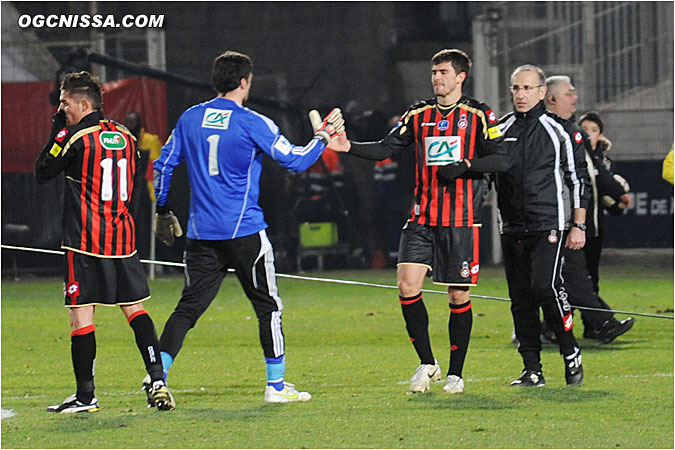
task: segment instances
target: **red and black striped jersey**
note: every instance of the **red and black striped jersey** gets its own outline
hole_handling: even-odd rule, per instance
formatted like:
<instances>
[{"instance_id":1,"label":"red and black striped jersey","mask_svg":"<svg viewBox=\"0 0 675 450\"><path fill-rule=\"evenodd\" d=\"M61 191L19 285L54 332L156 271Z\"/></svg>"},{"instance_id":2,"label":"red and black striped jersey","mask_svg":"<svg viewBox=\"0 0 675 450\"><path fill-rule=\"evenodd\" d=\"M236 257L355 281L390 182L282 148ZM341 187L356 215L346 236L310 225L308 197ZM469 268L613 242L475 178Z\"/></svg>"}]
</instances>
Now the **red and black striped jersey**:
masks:
<instances>
[{"instance_id":1,"label":"red and black striped jersey","mask_svg":"<svg viewBox=\"0 0 675 450\"><path fill-rule=\"evenodd\" d=\"M65 171L66 181L62 226L63 230L62 248L98 257L110 258L131 256L136 252L134 220L128 210L133 188L134 173L140 157L134 136L122 125L107 119L98 111L88 115L75 126L67 126L53 136L41 152L36 162L36 177L39 182L44 183Z\"/></svg>"},{"instance_id":2,"label":"red and black striped jersey","mask_svg":"<svg viewBox=\"0 0 675 450\"><path fill-rule=\"evenodd\" d=\"M459 178L446 189L439 182L436 175L439 167L464 159L480 158L497 153L506 155L501 144L502 138L496 114L486 105L473 99L463 96L457 103L447 106L439 105L435 99L418 103L407 110L396 127L381 141L383 146L399 148L414 146L416 154L416 182L414 194L414 202L410 212L409 221L430 226L446 226L463 227L480 226L480 214L484 192L487 188L487 182L481 173L471 177Z\"/></svg>"}]
</instances>

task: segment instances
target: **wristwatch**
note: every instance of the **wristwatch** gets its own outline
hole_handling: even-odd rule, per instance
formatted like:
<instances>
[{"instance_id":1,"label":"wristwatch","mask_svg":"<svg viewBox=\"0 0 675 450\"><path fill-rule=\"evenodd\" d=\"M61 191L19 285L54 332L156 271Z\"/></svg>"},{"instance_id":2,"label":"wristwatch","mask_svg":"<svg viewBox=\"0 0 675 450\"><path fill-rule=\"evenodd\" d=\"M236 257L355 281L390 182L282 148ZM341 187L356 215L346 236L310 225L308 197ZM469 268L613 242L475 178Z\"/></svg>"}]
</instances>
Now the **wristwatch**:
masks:
<instances>
[{"instance_id":1,"label":"wristwatch","mask_svg":"<svg viewBox=\"0 0 675 450\"><path fill-rule=\"evenodd\" d=\"M583 231L586 231L587 229L587 228L586 224L582 223L575 223L571 226L578 228Z\"/></svg>"}]
</instances>

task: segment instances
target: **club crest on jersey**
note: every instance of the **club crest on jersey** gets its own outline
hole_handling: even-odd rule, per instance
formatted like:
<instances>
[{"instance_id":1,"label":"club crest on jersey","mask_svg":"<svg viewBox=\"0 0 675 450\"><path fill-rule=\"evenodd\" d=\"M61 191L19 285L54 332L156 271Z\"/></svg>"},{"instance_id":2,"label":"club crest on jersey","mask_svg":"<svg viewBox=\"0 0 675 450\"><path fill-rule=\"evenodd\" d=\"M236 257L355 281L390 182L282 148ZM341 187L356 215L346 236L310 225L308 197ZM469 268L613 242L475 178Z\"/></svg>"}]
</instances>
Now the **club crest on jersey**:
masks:
<instances>
[{"instance_id":1,"label":"club crest on jersey","mask_svg":"<svg viewBox=\"0 0 675 450\"><path fill-rule=\"evenodd\" d=\"M467 261L465 261L462 263L462 267L460 272L460 276L463 278L467 278L470 276L470 272L469 265Z\"/></svg>"},{"instance_id":2,"label":"club crest on jersey","mask_svg":"<svg viewBox=\"0 0 675 450\"><path fill-rule=\"evenodd\" d=\"M425 161L428 166L443 165L461 160L461 155L462 141L460 136L439 136L437 137L427 137L424 139L425 155Z\"/></svg>"},{"instance_id":3,"label":"club crest on jersey","mask_svg":"<svg viewBox=\"0 0 675 450\"><path fill-rule=\"evenodd\" d=\"M232 110L224 110L212 108L207 108L204 113L203 119L201 127L203 128L207 128L224 130L229 128L229 122L232 114Z\"/></svg>"},{"instance_id":4,"label":"club crest on jersey","mask_svg":"<svg viewBox=\"0 0 675 450\"><path fill-rule=\"evenodd\" d=\"M127 145L127 140L123 133L115 131L102 131L99 136L99 141L103 148L110 150L119 150L124 149Z\"/></svg>"},{"instance_id":5,"label":"club crest on jersey","mask_svg":"<svg viewBox=\"0 0 675 450\"><path fill-rule=\"evenodd\" d=\"M446 120L441 120L437 125L438 130L443 131L448 129L449 127L449 122Z\"/></svg>"},{"instance_id":6,"label":"club crest on jersey","mask_svg":"<svg viewBox=\"0 0 675 450\"><path fill-rule=\"evenodd\" d=\"M552 244L556 244L558 241L557 230L551 230L549 235L548 238L548 242Z\"/></svg>"},{"instance_id":7,"label":"club crest on jersey","mask_svg":"<svg viewBox=\"0 0 675 450\"><path fill-rule=\"evenodd\" d=\"M466 129L468 125L466 113L462 113L460 116L460 118L457 125L460 129Z\"/></svg>"}]
</instances>

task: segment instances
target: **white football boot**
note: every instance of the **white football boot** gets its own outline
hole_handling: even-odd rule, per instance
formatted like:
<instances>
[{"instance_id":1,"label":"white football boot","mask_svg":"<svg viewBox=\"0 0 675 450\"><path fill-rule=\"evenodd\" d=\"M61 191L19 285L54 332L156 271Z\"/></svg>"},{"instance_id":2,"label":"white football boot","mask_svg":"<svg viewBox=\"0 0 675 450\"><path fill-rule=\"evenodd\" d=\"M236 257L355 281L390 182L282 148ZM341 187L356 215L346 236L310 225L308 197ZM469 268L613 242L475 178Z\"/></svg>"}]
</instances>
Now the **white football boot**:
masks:
<instances>
[{"instance_id":1,"label":"white football boot","mask_svg":"<svg viewBox=\"0 0 675 450\"><path fill-rule=\"evenodd\" d=\"M430 390L430 382L440 380L441 376L441 370L436 360L434 364L423 364L418 367L411 379L410 390L414 393L418 392L423 393Z\"/></svg>"},{"instance_id":2,"label":"white football boot","mask_svg":"<svg viewBox=\"0 0 675 450\"><path fill-rule=\"evenodd\" d=\"M464 390L464 380L460 377L456 375L448 375L447 379L446 384L443 388L443 391L449 393L453 394L458 393L462 393Z\"/></svg>"},{"instance_id":3,"label":"white football boot","mask_svg":"<svg viewBox=\"0 0 675 450\"><path fill-rule=\"evenodd\" d=\"M293 384L284 381L284 389L280 391L277 390L272 386L267 385L265 389L264 400L267 403L278 403L301 402L305 402L311 399L313 397L307 392L299 392Z\"/></svg>"}]
</instances>

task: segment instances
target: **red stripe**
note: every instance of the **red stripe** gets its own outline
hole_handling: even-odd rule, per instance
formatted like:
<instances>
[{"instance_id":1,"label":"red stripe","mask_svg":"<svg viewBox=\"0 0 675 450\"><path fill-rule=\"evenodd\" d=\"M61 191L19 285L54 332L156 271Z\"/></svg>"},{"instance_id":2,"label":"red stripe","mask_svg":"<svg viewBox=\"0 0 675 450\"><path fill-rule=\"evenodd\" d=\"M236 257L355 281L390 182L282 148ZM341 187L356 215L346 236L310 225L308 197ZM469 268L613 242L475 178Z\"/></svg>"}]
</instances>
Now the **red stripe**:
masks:
<instances>
[{"instance_id":1,"label":"red stripe","mask_svg":"<svg viewBox=\"0 0 675 450\"><path fill-rule=\"evenodd\" d=\"M455 206L454 210L455 218L455 226L459 227L463 226L463 216L464 192L464 179L458 178L456 181Z\"/></svg>"},{"instance_id":2,"label":"red stripe","mask_svg":"<svg viewBox=\"0 0 675 450\"><path fill-rule=\"evenodd\" d=\"M127 200L123 204L125 211L125 216L128 223L129 231L127 235L129 238L125 243L125 253L128 254L132 252L135 247L135 223L133 217L128 212L128 206L131 201L131 197L134 186L134 175L137 169L136 164L136 146L133 140L129 139L129 145L127 155L129 162L127 168L127 183L128 181L127 189L128 195Z\"/></svg>"},{"instance_id":3,"label":"red stripe","mask_svg":"<svg viewBox=\"0 0 675 450\"><path fill-rule=\"evenodd\" d=\"M419 155L419 147L420 149L419 137L416 132L414 133L415 139L415 183L414 200L413 205L411 209L410 216L412 221L416 220L415 207L419 195L420 183L420 169L421 171L423 166L421 163ZM419 114L415 114L412 118L412 124L415 130L417 131Z\"/></svg>"},{"instance_id":4,"label":"red stripe","mask_svg":"<svg viewBox=\"0 0 675 450\"><path fill-rule=\"evenodd\" d=\"M66 288L66 292L69 296L71 300L71 306L77 305L77 299L79 295L79 284L77 291L72 294L68 294L68 290L71 286L75 284L74 274L73 253L75 253L71 251L67 251L68 276L68 282Z\"/></svg>"},{"instance_id":5,"label":"red stripe","mask_svg":"<svg viewBox=\"0 0 675 450\"><path fill-rule=\"evenodd\" d=\"M465 180L461 178L456 179L456 191L454 209L454 226L459 227L463 226L464 202L465 201L464 194L464 186ZM461 145L460 152L460 159L464 159L466 156L465 150L467 145L466 138L466 128L461 128L457 127L457 134L460 138ZM460 107L457 108L460 109L459 117L461 118L463 114L468 118L467 112Z\"/></svg>"},{"instance_id":6,"label":"red stripe","mask_svg":"<svg viewBox=\"0 0 675 450\"><path fill-rule=\"evenodd\" d=\"M470 143L468 155L468 159L472 159L474 157L475 151L476 126L476 121L480 119L479 118L476 114L473 114L472 124L471 128L470 137Z\"/></svg>"},{"instance_id":7,"label":"red stripe","mask_svg":"<svg viewBox=\"0 0 675 450\"><path fill-rule=\"evenodd\" d=\"M419 215L420 219L418 223L423 224L427 224L429 219L426 211L429 202L428 193L428 187L429 183L428 174L428 167L426 164L426 149L424 139L429 136L428 127L421 127L418 122L418 127L421 131L421 145L423 150L422 155L422 159L420 163L422 167L421 174L422 172L422 179L419 187L421 192L420 205L420 213ZM430 121L430 115L433 109L429 109L424 111L422 119L424 123Z\"/></svg>"},{"instance_id":8,"label":"red stripe","mask_svg":"<svg viewBox=\"0 0 675 450\"><path fill-rule=\"evenodd\" d=\"M128 318L128 323L130 324L132 321L134 319L140 315L145 314L147 315L147 312L143 309L142 309L135 312L130 316Z\"/></svg>"},{"instance_id":9,"label":"red stripe","mask_svg":"<svg viewBox=\"0 0 675 450\"><path fill-rule=\"evenodd\" d=\"M443 185L439 185L437 174L439 166L432 166L431 169L430 191L428 191L430 196L430 215L429 226L437 226L441 219L442 206L441 201L444 194L444 189ZM437 124L444 119L438 108L434 108L429 111L433 111L433 119L430 115L428 122L434 122ZM430 128L427 134L431 136L439 136L445 134L438 129L438 125L435 126Z\"/></svg>"},{"instance_id":10,"label":"red stripe","mask_svg":"<svg viewBox=\"0 0 675 450\"><path fill-rule=\"evenodd\" d=\"M95 327L93 323L90 325L86 326L71 332L71 337L76 336L86 335L95 331Z\"/></svg>"},{"instance_id":11,"label":"red stripe","mask_svg":"<svg viewBox=\"0 0 675 450\"><path fill-rule=\"evenodd\" d=\"M101 159L101 146L96 144L99 142L100 131L97 131L92 135L96 142L93 148L88 150L93 152L93 172L91 178L91 189L90 187L91 201L89 207L92 218L92 227L89 234L91 235L91 252L95 254L100 254L100 222L101 218L99 214L102 172L100 164ZM86 147L89 147L88 142Z\"/></svg>"},{"instance_id":12,"label":"red stripe","mask_svg":"<svg viewBox=\"0 0 675 450\"><path fill-rule=\"evenodd\" d=\"M80 191L81 225L80 250L85 251L87 250L88 240L87 238L89 230L87 228L88 207L88 203L86 199L87 189L89 179L88 172L89 151L90 149L88 136L86 135L81 138L83 142L83 155L82 164L81 187Z\"/></svg>"},{"instance_id":13,"label":"red stripe","mask_svg":"<svg viewBox=\"0 0 675 450\"><path fill-rule=\"evenodd\" d=\"M414 303L422 299L422 295L420 292L420 294L413 298L405 300L401 297L399 295L399 300L402 305L409 305Z\"/></svg>"},{"instance_id":14,"label":"red stripe","mask_svg":"<svg viewBox=\"0 0 675 450\"><path fill-rule=\"evenodd\" d=\"M479 266L479 227L473 227L473 259L472 264ZM471 280L472 284L477 284L479 272L476 273L471 275Z\"/></svg>"},{"instance_id":15,"label":"red stripe","mask_svg":"<svg viewBox=\"0 0 675 450\"><path fill-rule=\"evenodd\" d=\"M473 193L474 195L473 184L473 179L466 179L466 188L467 198L466 203L467 221L466 225L470 227L474 225L474 200Z\"/></svg>"},{"instance_id":16,"label":"red stripe","mask_svg":"<svg viewBox=\"0 0 675 450\"><path fill-rule=\"evenodd\" d=\"M442 208L440 212L440 217L437 218L437 223L440 223L441 226L450 226L452 209L453 195L447 192L444 187L441 187L441 191L437 193L443 196L443 204ZM450 113L446 119L449 124L447 131L439 132L438 135L446 136L450 133L451 135L454 128L455 116L455 110L453 110L451 114Z\"/></svg>"},{"instance_id":17,"label":"red stripe","mask_svg":"<svg viewBox=\"0 0 675 450\"><path fill-rule=\"evenodd\" d=\"M467 226L473 226L474 222L474 200L473 196L474 192L472 179L468 179L467 184L467 201L466 205L467 211ZM473 114L472 126L471 127L470 139L469 154L468 158L471 159L475 156L476 126L476 120L480 119L478 118L477 114Z\"/></svg>"},{"instance_id":18,"label":"red stripe","mask_svg":"<svg viewBox=\"0 0 675 450\"><path fill-rule=\"evenodd\" d=\"M452 307L455 305L450 305L450 312L453 313L457 314L459 313L463 313L471 309L472 304L470 301L469 304L461 308L457 308L459 309Z\"/></svg>"}]
</instances>

